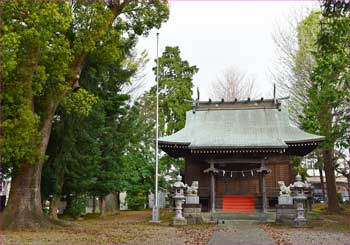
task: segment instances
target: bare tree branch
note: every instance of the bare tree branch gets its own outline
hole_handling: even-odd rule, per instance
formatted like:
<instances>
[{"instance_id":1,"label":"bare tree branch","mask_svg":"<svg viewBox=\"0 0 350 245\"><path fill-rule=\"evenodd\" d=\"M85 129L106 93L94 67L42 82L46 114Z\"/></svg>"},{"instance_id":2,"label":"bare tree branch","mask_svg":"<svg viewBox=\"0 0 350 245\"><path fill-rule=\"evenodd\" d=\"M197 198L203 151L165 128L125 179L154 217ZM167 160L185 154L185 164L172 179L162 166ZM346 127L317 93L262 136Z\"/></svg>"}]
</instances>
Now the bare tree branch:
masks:
<instances>
[{"instance_id":1,"label":"bare tree branch","mask_svg":"<svg viewBox=\"0 0 350 245\"><path fill-rule=\"evenodd\" d=\"M212 82L211 87L212 87L211 91L211 95L214 100L218 100L223 99L227 101L231 101L235 99L242 100L249 98L256 97L255 84L255 80L253 76L248 76L244 73L241 72L237 69L233 67L229 67L224 70L220 76L218 76L216 80Z\"/></svg>"}]
</instances>

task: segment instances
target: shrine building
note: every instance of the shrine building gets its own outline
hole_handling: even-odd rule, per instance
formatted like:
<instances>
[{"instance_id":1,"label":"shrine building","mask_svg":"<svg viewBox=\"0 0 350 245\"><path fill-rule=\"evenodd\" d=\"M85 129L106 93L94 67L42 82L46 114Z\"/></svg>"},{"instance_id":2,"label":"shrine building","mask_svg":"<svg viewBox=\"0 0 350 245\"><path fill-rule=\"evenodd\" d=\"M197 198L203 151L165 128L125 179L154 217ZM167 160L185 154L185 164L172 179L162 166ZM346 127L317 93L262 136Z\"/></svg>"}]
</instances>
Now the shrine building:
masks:
<instances>
[{"instance_id":1,"label":"shrine building","mask_svg":"<svg viewBox=\"0 0 350 245\"><path fill-rule=\"evenodd\" d=\"M193 110L187 111L185 127L172 135L159 138L159 145L162 150L172 157L185 159L185 165L184 180L186 184L191 185L192 181L199 181L199 187L198 194L202 211L241 212L248 212L265 211L269 206L273 206L276 202L279 191L278 181L283 181L287 187L294 179L296 173L292 173L291 156L304 156L312 151L323 141L324 137L304 132L290 123L287 104L286 100L272 99L266 100L262 98L258 100L236 101L229 102L223 101L194 101Z\"/></svg>"}]
</instances>

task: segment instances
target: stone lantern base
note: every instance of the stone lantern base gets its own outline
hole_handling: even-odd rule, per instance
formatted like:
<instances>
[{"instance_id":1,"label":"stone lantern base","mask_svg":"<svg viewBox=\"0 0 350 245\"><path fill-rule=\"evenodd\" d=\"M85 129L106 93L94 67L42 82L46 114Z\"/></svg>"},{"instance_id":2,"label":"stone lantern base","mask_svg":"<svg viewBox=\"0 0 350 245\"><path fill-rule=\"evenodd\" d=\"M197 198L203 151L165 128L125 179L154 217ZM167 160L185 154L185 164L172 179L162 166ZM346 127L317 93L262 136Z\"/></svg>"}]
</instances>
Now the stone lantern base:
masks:
<instances>
[{"instance_id":1,"label":"stone lantern base","mask_svg":"<svg viewBox=\"0 0 350 245\"><path fill-rule=\"evenodd\" d=\"M301 227L306 225L308 221L306 220L308 219L302 218L295 218L293 224L294 227Z\"/></svg>"},{"instance_id":2,"label":"stone lantern base","mask_svg":"<svg viewBox=\"0 0 350 245\"><path fill-rule=\"evenodd\" d=\"M190 205L186 204L183 213L184 217L187 219L188 224L199 224L203 223L202 213L199 204L197 205Z\"/></svg>"},{"instance_id":3,"label":"stone lantern base","mask_svg":"<svg viewBox=\"0 0 350 245\"><path fill-rule=\"evenodd\" d=\"M296 217L296 209L294 205L284 205L278 204L280 205L276 205L276 223L280 224L284 224L293 226L294 225L294 221Z\"/></svg>"},{"instance_id":4,"label":"stone lantern base","mask_svg":"<svg viewBox=\"0 0 350 245\"><path fill-rule=\"evenodd\" d=\"M187 220L184 218L180 218L174 217L172 223L172 225L176 226L187 225Z\"/></svg>"}]
</instances>

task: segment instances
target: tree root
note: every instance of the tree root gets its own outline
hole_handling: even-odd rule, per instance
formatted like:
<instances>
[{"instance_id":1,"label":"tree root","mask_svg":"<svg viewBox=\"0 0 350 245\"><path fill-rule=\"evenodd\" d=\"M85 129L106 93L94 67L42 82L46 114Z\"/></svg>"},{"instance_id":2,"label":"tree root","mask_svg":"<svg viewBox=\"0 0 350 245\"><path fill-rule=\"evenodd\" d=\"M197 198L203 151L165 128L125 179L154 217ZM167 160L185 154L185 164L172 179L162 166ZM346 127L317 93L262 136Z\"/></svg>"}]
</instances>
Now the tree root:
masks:
<instances>
[{"instance_id":1,"label":"tree root","mask_svg":"<svg viewBox=\"0 0 350 245\"><path fill-rule=\"evenodd\" d=\"M2 219L2 223L1 230L22 231L36 231L44 229L52 229L60 227L67 227L75 225L75 223L70 221L66 221L57 219L53 219L46 216L38 215L29 215L26 217L15 218L10 220L6 217L6 214L4 214L4 219Z\"/></svg>"}]
</instances>

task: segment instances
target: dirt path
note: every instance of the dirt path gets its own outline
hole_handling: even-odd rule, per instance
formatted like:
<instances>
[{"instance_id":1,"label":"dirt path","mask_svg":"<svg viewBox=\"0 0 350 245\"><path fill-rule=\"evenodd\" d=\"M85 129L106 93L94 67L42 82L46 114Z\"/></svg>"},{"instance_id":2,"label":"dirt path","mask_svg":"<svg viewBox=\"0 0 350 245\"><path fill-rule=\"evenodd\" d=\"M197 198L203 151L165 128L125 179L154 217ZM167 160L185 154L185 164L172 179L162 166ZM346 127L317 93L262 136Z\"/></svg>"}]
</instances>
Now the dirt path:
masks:
<instances>
[{"instance_id":1,"label":"dirt path","mask_svg":"<svg viewBox=\"0 0 350 245\"><path fill-rule=\"evenodd\" d=\"M164 222L159 225L150 224L151 216L151 211L126 211L112 216L108 216L104 218L95 217L76 222L72 227L59 227L55 229L50 229L35 231L30 231L12 232L6 231L2 233L2 243L9 244L108 244L118 244L122 243L127 244L183 244L187 243L194 244L206 244L210 238L215 228L215 225L197 225L182 227L176 227L170 226L167 217L163 217Z\"/></svg>"}]
</instances>

